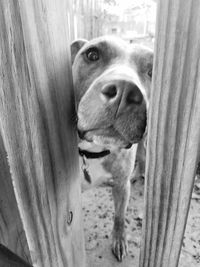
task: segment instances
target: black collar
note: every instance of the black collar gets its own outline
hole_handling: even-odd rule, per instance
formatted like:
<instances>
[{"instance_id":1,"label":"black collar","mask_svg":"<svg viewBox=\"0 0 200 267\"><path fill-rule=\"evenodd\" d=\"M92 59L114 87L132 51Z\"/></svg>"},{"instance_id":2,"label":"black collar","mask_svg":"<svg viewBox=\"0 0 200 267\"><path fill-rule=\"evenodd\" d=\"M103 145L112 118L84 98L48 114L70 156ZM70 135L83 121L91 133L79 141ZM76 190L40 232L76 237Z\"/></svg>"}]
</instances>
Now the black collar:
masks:
<instances>
[{"instance_id":1,"label":"black collar","mask_svg":"<svg viewBox=\"0 0 200 267\"><path fill-rule=\"evenodd\" d=\"M109 150L105 150L100 152L92 152L85 150L83 150L79 148L79 154L80 156L84 156L89 159L95 159L104 157L110 154L110 151Z\"/></svg>"}]
</instances>

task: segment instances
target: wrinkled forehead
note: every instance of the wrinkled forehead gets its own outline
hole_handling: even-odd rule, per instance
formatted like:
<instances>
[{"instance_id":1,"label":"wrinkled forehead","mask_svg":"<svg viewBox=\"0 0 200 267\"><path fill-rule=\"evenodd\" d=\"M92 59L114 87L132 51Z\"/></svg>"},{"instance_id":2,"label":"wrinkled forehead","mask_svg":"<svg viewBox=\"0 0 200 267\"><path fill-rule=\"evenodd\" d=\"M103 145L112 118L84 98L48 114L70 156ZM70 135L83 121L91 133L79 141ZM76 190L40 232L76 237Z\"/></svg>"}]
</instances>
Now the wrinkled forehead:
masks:
<instances>
[{"instance_id":1,"label":"wrinkled forehead","mask_svg":"<svg viewBox=\"0 0 200 267\"><path fill-rule=\"evenodd\" d=\"M107 59L127 62L134 65L141 65L141 68L144 64L145 66L149 63L150 63L152 64L153 60L153 55L151 50L146 47L140 45L134 44L130 44L117 37L107 36L109 37L102 37L94 39L90 41L84 45L80 52L83 52L90 48L94 47L98 48L98 49L102 55L104 55Z\"/></svg>"}]
</instances>

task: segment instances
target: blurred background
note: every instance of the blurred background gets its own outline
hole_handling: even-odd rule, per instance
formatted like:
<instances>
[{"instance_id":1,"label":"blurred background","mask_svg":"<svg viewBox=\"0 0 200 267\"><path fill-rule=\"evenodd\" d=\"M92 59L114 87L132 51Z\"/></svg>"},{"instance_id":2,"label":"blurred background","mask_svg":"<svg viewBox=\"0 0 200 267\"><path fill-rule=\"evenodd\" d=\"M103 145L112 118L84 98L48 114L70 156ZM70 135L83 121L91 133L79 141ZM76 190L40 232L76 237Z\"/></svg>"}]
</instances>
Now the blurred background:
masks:
<instances>
[{"instance_id":1,"label":"blurred background","mask_svg":"<svg viewBox=\"0 0 200 267\"><path fill-rule=\"evenodd\" d=\"M156 0L72 0L73 4L70 17L71 36L71 40L74 40L78 38L84 38L89 40L102 35L116 35L130 43L135 42L141 43L153 48L155 32L156 12Z\"/></svg>"}]
</instances>

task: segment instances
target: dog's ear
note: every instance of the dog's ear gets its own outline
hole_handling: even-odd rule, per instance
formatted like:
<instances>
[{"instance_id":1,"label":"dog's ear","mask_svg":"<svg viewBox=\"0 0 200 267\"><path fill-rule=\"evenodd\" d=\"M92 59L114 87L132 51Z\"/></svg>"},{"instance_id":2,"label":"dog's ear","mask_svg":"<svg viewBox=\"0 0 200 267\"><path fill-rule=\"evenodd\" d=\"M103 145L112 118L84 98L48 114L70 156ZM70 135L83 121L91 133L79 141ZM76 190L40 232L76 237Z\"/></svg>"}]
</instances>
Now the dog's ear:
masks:
<instances>
[{"instance_id":1,"label":"dog's ear","mask_svg":"<svg viewBox=\"0 0 200 267\"><path fill-rule=\"evenodd\" d=\"M84 44L88 42L87 40L83 39L79 39L74 41L73 41L71 45L71 60L73 65L73 63L75 58L78 52L83 46Z\"/></svg>"}]
</instances>

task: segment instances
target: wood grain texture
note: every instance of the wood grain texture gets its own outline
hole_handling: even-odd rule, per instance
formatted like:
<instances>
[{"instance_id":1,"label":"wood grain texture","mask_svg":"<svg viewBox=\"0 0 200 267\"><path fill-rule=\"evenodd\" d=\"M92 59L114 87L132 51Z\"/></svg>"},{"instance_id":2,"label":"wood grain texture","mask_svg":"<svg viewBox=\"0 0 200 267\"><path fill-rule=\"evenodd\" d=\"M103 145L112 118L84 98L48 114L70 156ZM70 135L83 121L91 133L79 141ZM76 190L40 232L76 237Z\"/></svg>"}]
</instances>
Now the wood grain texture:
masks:
<instances>
[{"instance_id":1,"label":"wood grain texture","mask_svg":"<svg viewBox=\"0 0 200 267\"><path fill-rule=\"evenodd\" d=\"M145 216L143 224L143 238L140 259L140 267L173 267L178 266L179 257L187 218L197 163L199 159L200 137L200 29L200 1L192 0L167 0L159 2L157 25L156 47L154 65L153 90L151 98L151 107L150 111L147 154L147 163L145 193Z\"/></svg>"},{"instance_id":2,"label":"wood grain texture","mask_svg":"<svg viewBox=\"0 0 200 267\"><path fill-rule=\"evenodd\" d=\"M0 243L7 247L28 262L31 262L30 255L28 248L27 242L23 227L18 208L15 196L13 187L6 153L1 135L0 136Z\"/></svg>"},{"instance_id":3,"label":"wood grain texture","mask_svg":"<svg viewBox=\"0 0 200 267\"><path fill-rule=\"evenodd\" d=\"M71 23L71 40L73 41L76 39L83 38L89 40L98 37L102 35L102 28L104 23L106 23L103 16L103 1L87 0L73 0L73 5L71 5L72 10Z\"/></svg>"},{"instance_id":4,"label":"wood grain texture","mask_svg":"<svg viewBox=\"0 0 200 267\"><path fill-rule=\"evenodd\" d=\"M82 225L78 160L77 143L75 129L75 112L71 73L69 46L67 11L67 1L59 0L31 0L27 1L21 0L1 0L0 6L0 126L4 144L8 157L14 190L20 214L23 224L33 265L43 267L84 266L84 257L85 259Z\"/></svg>"},{"instance_id":5,"label":"wood grain texture","mask_svg":"<svg viewBox=\"0 0 200 267\"><path fill-rule=\"evenodd\" d=\"M9 250L4 246L3 247L0 243L0 266L5 267L31 267L31 265L27 263L22 259L18 256Z\"/></svg>"}]
</instances>

